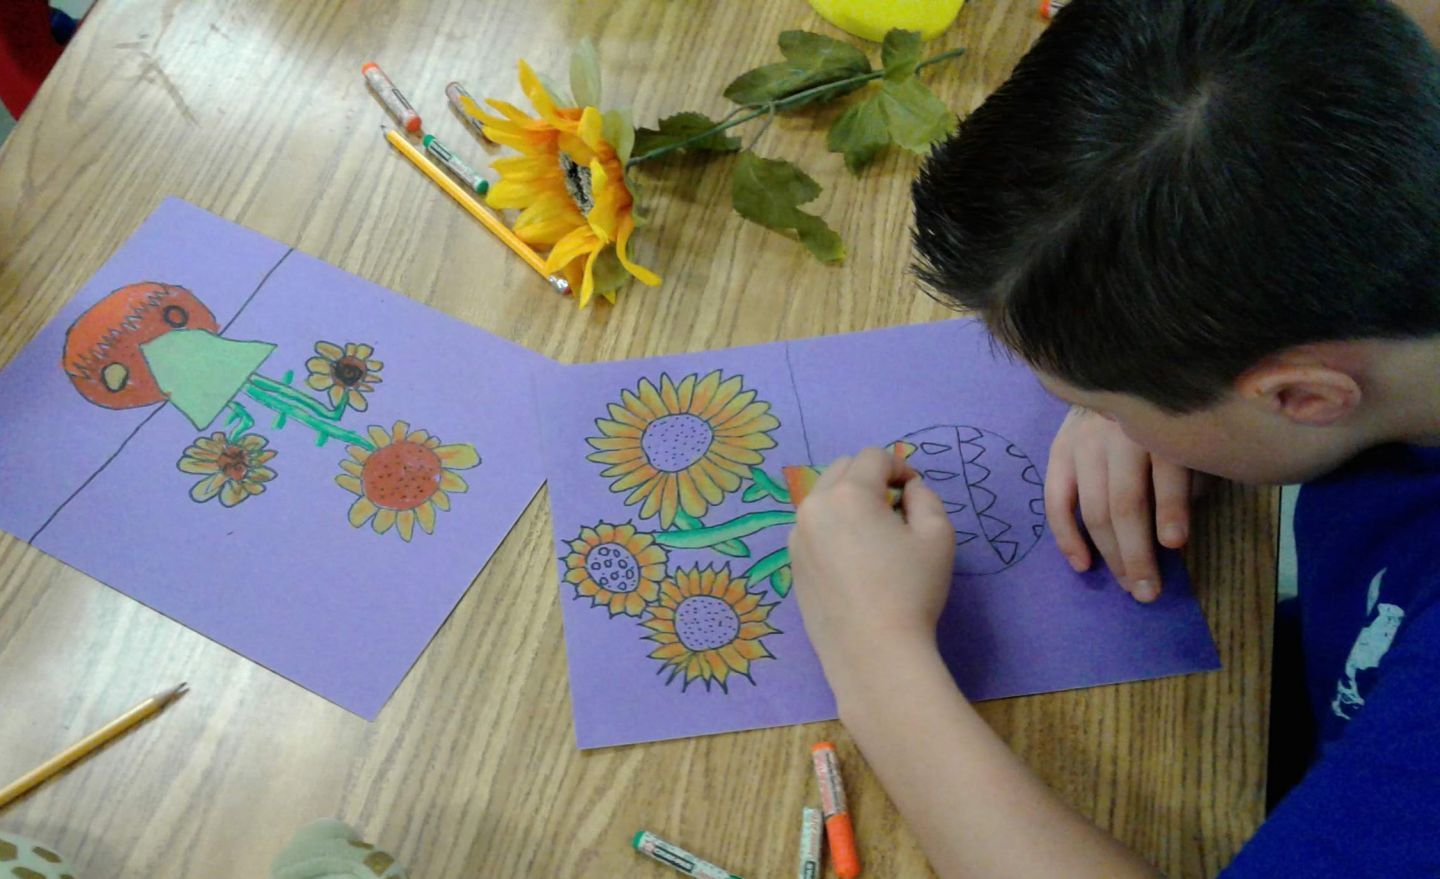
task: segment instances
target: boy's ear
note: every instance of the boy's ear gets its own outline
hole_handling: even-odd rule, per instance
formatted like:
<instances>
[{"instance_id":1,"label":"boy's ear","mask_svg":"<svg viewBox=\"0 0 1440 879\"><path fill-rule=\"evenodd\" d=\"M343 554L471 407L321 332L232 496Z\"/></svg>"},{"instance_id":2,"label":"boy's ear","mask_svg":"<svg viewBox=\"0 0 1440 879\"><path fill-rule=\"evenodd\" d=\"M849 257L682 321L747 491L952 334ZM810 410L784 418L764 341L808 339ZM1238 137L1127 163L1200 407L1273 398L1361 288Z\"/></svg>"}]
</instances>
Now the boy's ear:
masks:
<instances>
[{"instance_id":1,"label":"boy's ear","mask_svg":"<svg viewBox=\"0 0 1440 879\"><path fill-rule=\"evenodd\" d=\"M1296 423L1314 426L1327 426L1337 423L1355 410L1361 401L1362 391L1356 379L1346 371L1321 365L1301 365L1278 362L1270 362L1259 365L1240 377L1237 382L1237 390L1242 399L1250 400Z\"/></svg>"}]
</instances>

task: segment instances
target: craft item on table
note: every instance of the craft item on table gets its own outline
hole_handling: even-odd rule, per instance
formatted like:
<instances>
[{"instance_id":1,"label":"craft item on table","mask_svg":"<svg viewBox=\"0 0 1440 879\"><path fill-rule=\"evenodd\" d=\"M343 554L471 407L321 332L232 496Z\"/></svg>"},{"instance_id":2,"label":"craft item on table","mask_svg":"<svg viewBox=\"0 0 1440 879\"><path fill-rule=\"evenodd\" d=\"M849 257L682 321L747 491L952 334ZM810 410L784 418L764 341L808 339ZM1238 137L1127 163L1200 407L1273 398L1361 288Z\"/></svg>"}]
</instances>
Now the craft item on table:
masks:
<instances>
[{"instance_id":1,"label":"craft item on table","mask_svg":"<svg viewBox=\"0 0 1440 879\"><path fill-rule=\"evenodd\" d=\"M810 4L823 18L842 30L864 39L880 42L888 31L898 28L919 31L922 39L928 40L940 35L954 22L963 4L963 0L886 0L878 3L873 0L809 0Z\"/></svg>"},{"instance_id":2,"label":"craft item on table","mask_svg":"<svg viewBox=\"0 0 1440 879\"><path fill-rule=\"evenodd\" d=\"M1054 15L1056 14L1068 4L1069 0L1040 0L1040 14L1046 21L1053 19Z\"/></svg>"},{"instance_id":3,"label":"craft item on table","mask_svg":"<svg viewBox=\"0 0 1440 879\"><path fill-rule=\"evenodd\" d=\"M0 831L0 877L18 879L78 879L78 875L65 858L46 845L16 834Z\"/></svg>"},{"instance_id":4,"label":"craft item on table","mask_svg":"<svg viewBox=\"0 0 1440 879\"><path fill-rule=\"evenodd\" d=\"M38 767L0 790L0 809L128 731L162 710L186 692L188 686L183 683L171 689L146 699L124 714L67 748Z\"/></svg>"},{"instance_id":5,"label":"craft item on table","mask_svg":"<svg viewBox=\"0 0 1440 879\"><path fill-rule=\"evenodd\" d=\"M835 747L831 742L820 742L812 747L812 758L822 805L827 844L837 876L841 879L855 879L862 871Z\"/></svg>"},{"instance_id":6,"label":"craft item on table","mask_svg":"<svg viewBox=\"0 0 1440 879\"><path fill-rule=\"evenodd\" d=\"M797 879L821 879L823 873L822 846L824 835L824 827L821 810L806 806L802 810L801 832L799 838L799 853L797 873Z\"/></svg>"},{"instance_id":7,"label":"craft item on table","mask_svg":"<svg viewBox=\"0 0 1440 879\"><path fill-rule=\"evenodd\" d=\"M480 138L487 146L495 144L484 132L484 124L478 115L481 111L478 105L460 82L452 82L446 85L445 92L448 100L452 108Z\"/></svg>"},{"instance_id":8,"label":"craft item on table","mask_svg":"<svg viewBox=\"0 0 1440 879\"><path fill-rule=\"evenodd\" d=\"M490 207L520 209L515 234L540 250L547 250L546 272L563 271L583 308L596 295L613 302L616 292L633 279L654 287L661 279L635 261L630 239L644 215L635 167L677 151L709 156L738 152L731 177L731 204L739 216L796 239L819 261L836 264L845 256L840 236L821 218L800 208L819 196L822 187L794 163L759 156L753 148L776 115L827 103L864 88L864 96L836 118L827 135L827 149L844 154L847 167L856 174L892 142L920 156L955 129L956 115L916 76L921 69L964 52L955 48L921 59L919 32L894 30L886 34L878 68L858 47L819 34L795 30L780 34L779 47L784 60L749 70L730 82L723 95L738 106L718 121L695 111L674 112L660 119L654 128L635 127L627 108L602 109L600 68L593 44L583 39L570 59L569 90L536 74L523 60L519 62L519 85L534 108L533 117L504 100L486 100L495 114L476 108L463 111L483 123L486 136L521 153L492 163L499 178L486 197ZM759 129L747 150L727 130L760 119Z\"/></svg>"},{"instance_id":9,"label":"craft item on table","mask_svg":"<svg viewBox=\"0 0 1440 879\"><path fill-rule=\"evenodd\" d=\"M808 465L783 466L782 472L791 497L791 505L798 508L818 481L825 468ZM890 452L899 463L903 463L914 451L914 447L907 443L897 441L887 446L886 451ZM892 486L887 489L886 497L890 506L898 509L902 503L903 489Z\"/></svg>"},{"instance_id":10,"label":"craft item on table","mask_svg":"<svg viewBox=\"0 0 1440 879\"><path fill-rule=\"evenodd\" d=\"M489 184L476 170L431 134L426 134L422 139L422 143L427 152L436 158L442 165L461 184L478 195L483 195L487 192Z\"/></svg>"},{"instance_id":11,"label":"craft item on table","mask_svg":"<svg viewBox=\"0 0 1440 879\"><path fill-rule=\"evenodd\" d=\"M322 819L300 829L284 850L276 856L271 867L271 879L406 879L408 874L392 855L363 840L357 830L335 819Z\"/></svg>"},{"instance_id":12,"label":"craft item on table","mask_svg":"<svg viewBox=\"0 0 1440 879\"><path fill-rule=\"evenodd\" d=\"M685 850L650 833L642 830L636 833L632 840L632 846L635 851L653 860L671 867L680 873L693 879L742 879L727 870L694 855Z\"/></svg>"},{"instance_id":13,"label":"craft item on table","mask_svg":"<svg viewBox=\"0 0 1440 879\"><path fill-rule=\"evenodd\" d=\"M362 73L367 83L399 125L411 134L418 134L421 130L421 118L409 101L374 61L362 65Z\"/></svg>"},{"instance_id":14,"label":"craft item on table","mask_svg":"<svg viewBox=\"0 0 1440 879\"><path fill-rule=\"evenodd\" d=\"M1212 669L1219 660L1178 556L1161 556L1166 588L1156 604L1139 605L1102 569L1077 575L1046 534L1040 463L1067 410L1024 367L995 357L989 336L978 321L952 321L742 348L558 368L538 383L577 741L585 748L831 719L836 708L792 597L787 540L794 500L776 465L825 463L866 446L899 446L908 464L941 496L955 529L955 573L936 637L943 656L962 691L971 699L988 699Z\"/></svg>"},{"instance_id":15,"label":"craft item on table","mask_svg":"<svg viewBox=\"0 0 1440 879\"><path fill-rule=\"evenodd\" d=\"M519 238L496 216L477 201L472 194L458 184L431 162L401 135L393 130L387 130L386 140L506 245L552 285L556 291L565 294L571 289L567 280L560 275L549 273L545 261L527 244Z\"/></svg>"},{"instance_id":16,"label":"craft item on table","mask_svg":"<svg viewBox=\"0 0 1440 879\"><path fill-rule=\"evenodd\" d=\"M0 409L7 421L0 439L0 484L8 487L0 528L353 712L373 718L543 482L531 382L554 362L178 200L165 201L0 374Z\"/></svg>"}]
</instances>

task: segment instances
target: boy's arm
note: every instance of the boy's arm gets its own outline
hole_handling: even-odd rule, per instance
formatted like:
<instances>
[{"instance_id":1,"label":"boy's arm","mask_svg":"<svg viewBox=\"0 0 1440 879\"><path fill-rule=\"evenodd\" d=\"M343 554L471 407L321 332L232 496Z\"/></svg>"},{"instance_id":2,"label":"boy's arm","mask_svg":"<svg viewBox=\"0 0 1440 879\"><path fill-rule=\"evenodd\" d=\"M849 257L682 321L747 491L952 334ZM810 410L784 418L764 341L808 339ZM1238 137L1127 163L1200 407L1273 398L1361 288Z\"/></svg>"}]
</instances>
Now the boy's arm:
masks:
<instances>
[{"instance_id":1,"label":"boy's arm","mask_svg":"<svg viewBox=\"0 0 1440 879\"><path fill-rule=\"evenodd\" d=\"M953 557L954 532L938 496L884 452L870 448L853 459L839 459L829 467L801 507L790 540L796 592L807 630L837 697L841 717L917 837L938 874L945 879L1020 879L1153 877L1159 875L1136 856L1056 798L992 732L957 689L935 645L935 625L947 595ZM888 484L904 481L903 519L892 512L885 494Z\"/></svg>"}]
</instances>

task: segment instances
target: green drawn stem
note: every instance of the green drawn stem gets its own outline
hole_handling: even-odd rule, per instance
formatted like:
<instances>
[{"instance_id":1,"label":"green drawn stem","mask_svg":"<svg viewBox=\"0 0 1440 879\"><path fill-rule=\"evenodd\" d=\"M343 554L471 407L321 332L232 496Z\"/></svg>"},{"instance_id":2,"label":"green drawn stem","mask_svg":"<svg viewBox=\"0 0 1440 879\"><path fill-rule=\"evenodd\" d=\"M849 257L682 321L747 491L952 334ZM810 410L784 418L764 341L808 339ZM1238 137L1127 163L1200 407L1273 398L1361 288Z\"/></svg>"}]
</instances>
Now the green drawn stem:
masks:
<instances>
[{"instance_id":1,"label":"green drawn stem","mask_svg":"<svg viewBox=\"0 0 1440 879\"><path fill-rule=\"evenodd\" d=\"M230 431L229 438L232 442L236 441L254 426L254 420L242 403L232 400L227 405L231 412L227 422L238 422L236 427Z\"/></svg>"},{"instance_id":2,"label":"green drawn stem","mask_svg":"<svg viewBox=\"0 0 1440 879\"><path fill-rule=\"evenodd\" d=\"M790 563L788 548L781 548L757 560L742 576L750 583L756 583L764 580Z\"/></svg>"},{"instance_id":3,"label":"green drawn stem","mask_svg":"<svg viewBox=\"0 0 1440 879\"><path fill-rule=\"evenodd\" d=\"M692 530L671 530L654 533L655 542L669 547L691 549L709 547L724 541L746 537L770 527L794 523L794 513L789 511L765 511L746 514L721 524Z\"/></svg>"},{"instance_id":4,"label":"green drawn stem","mask_svg":"<svg viewBox=\"0 0 1440 879\"><path fill-rule=\"evenodd\" d=\"M334 438L372 451L376 447L367 437L336 424L341 410L326 410L304 395L279 383L261 376L253 376L244 389L245 393L266 408L275 412L283 418L291 418L313 429L317 435L317 446L322 446L330 439Z\"/></svg>"},{"instance_id":5,"label":"green drawn stem","mask_svg":"<svg viewBox=\"0 0 1440 879\"><path fill-rule=\"evenodd\" d=\"M750 113L736 117L734 111L713 127L683 140L657 148L631 158L626 164L627 168L681 149L703 140L715 134L763 115L775 113L830 91L841 90L883 77L886 72L883 68L843 79L815 86L778 99L758 105ZM964 52L965 48L955 48L938 54L917 64L916 72L932 64L958 56Z\"/></svg>"},{"instance_id":6,"label":"green drawn stem","mask_svg":"<svg viewBox=\"0 0 1440 879\"><path fill-rule=\"evenodd\" d=\"M288 401L309 411L317 417L336 422L340 420L345 410L345 401L343 397L338 405L332 408L326 408L309 396L284 383L254 373L247 382L248 385L283 398Z\"/></svg>"},{"instance_id":7,"label":"green drawn stem","mask_svg":"<svg viewBox=\"0 0 1440 879\"><path fill-rule=\"evenodd\" d=\"M735 557L745 558L751 555L750 548L741 540L734 539L716 542L710 547L721 553ZM676 530L690 531L705 528L704 523L699 519L681 510L676 513L674 523Z\"/></svg>"}]
</instances>

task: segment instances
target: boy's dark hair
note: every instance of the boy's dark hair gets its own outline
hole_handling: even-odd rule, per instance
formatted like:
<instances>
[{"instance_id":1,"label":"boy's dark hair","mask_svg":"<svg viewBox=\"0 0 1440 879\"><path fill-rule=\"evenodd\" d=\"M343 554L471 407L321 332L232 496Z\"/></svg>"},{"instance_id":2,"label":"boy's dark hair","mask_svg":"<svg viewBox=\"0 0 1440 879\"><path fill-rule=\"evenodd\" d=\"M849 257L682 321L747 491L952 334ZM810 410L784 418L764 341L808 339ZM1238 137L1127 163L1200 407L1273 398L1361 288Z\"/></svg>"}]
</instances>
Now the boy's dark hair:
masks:
<instances>
[{"instance_id":1,"label":"boy's dark hair","mask_svg":"<svg viewBox=\"0 0 1440 879\"><path fill-rule=\"evenodd\" d=\"M944 298L979 312L994 335L1031 364L1080 388L1136 394L1172 412L1194 411L1218 400L1241 374L1266 356L1303 343L1355 338L1406 338L1440 333L1440 64L1418 28L1390 4L1368 0L1078 0L1061 12L1005 83L930 155L913 187L918 274Z\"/></svg>"}]
</instances>

